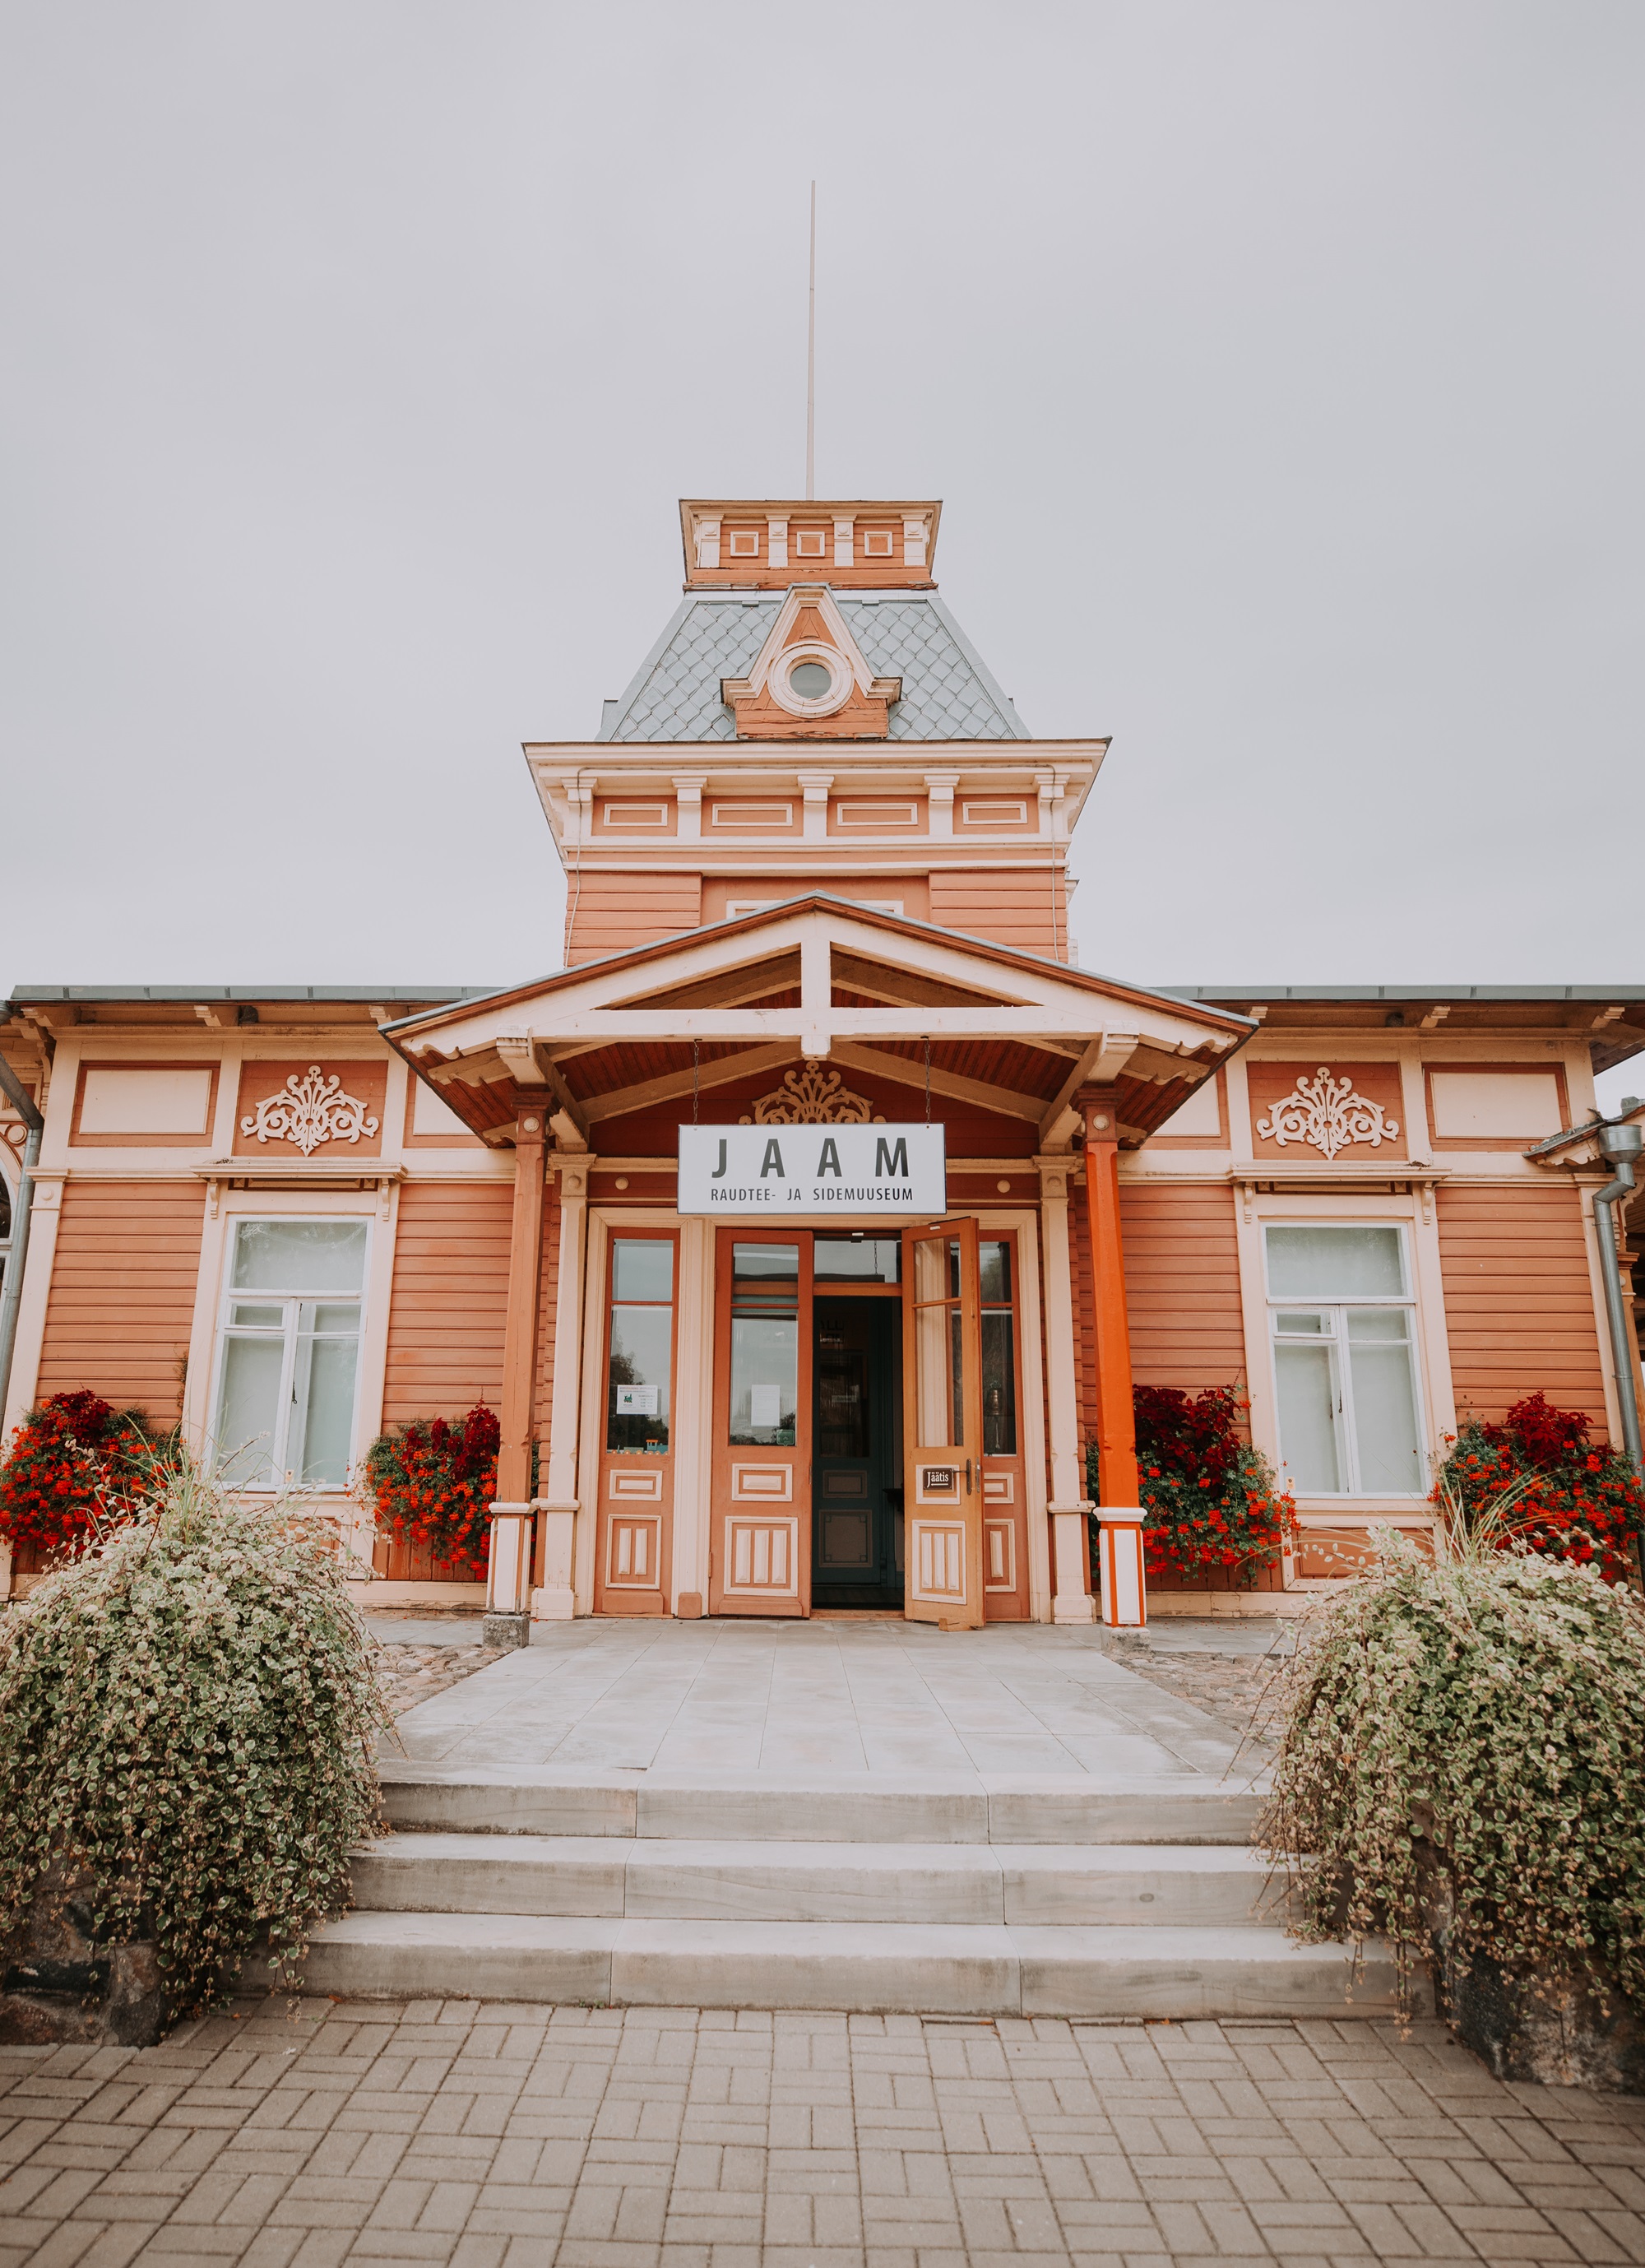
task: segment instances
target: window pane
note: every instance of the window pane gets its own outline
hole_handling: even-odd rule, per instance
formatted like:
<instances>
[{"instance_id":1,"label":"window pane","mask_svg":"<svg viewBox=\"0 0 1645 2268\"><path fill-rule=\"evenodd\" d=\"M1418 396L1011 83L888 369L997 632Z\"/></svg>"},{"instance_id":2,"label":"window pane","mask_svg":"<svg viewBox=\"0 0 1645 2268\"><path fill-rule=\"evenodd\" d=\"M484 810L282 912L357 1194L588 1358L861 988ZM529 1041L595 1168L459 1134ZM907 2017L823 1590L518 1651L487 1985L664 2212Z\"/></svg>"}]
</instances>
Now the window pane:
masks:
<instances>
[{"instance_id":1,"label":"window pane","mask_svg":"<svg viewBox=\"0 0 1645 2268\"><path fill-rule=\"evenodd\" d=\"M1009 1456L1016 1454L1017 1441L1012 1322L1010 1310L985 1311L981 1318L983 1454Z\"/></svg>"},{"instance_id":2,"label":"window pane","mask_svg":"<svg viewBox=\"0 0 1645 2268\"><path fill-rule=\"evenodd\" d=\"M245 1338L231 1336L225 1339L216 1442L219 1467L232 1483L244 1486L265 1485L272 1476L275 1431L285 1345L284 1338Z\"/></svg>"},{"instance_id":3,"label":"window pane","mask_svg":"<svg viewBox=\"0 0 1645 2268\"><path fill-rule=\"evenodd\" d=\"M1275 1354L1281 1453L1295 1486L1304 1491L1340 1492L1343 1486L1338 1458L1331 1351L1327 1346L1300 1344L1278 1344Z\"/></svg>"},{"instance_id":4,"label":"window pane","mask_svg":"<svg viewBox=\"0 0 1645 2268\"><path fill-rule=\"evenodd\" d=\"M1277 1333L1289 1336L1309 1336L1317 1337L1332 1336L1329 1318L1318 1313L1281 1311L1274 1314L1274 1326Z\"/></svg>"},{"instance_id":5,"label":"window pane","mask_svg":"<svg viewBox=\"0 0 1645 2268\"><path fill-rule=\"evenodd\" d=\"M1365 1308L1350 1310L1347 1318L1347 1335L1352 1342L1405 1343L1409 1336L1407 1311L1399 1308L1387 1309Z\"/></svg>"},{"instance_id":6,"label":"window pane","mask_svg":"<svg viewBox=\"0 0 1645 2268\"><path fill-rule=\"evenodd\" d=\"M285 1311L283 1304L262 1305L236 1302L232 1311L232 1322L236 1327L283 1329Z\"/></svg>"},{"instance_id":7,"label":"window pane","mask_svg":"<svg viewBox=\"0 0 1645 2268\"><path fill-rule=\"evenodd\" d=\"M358 1302L327 1302L311 1305L305 1302L302 1309L300 1328L324 1335L344 1333L357 1336L360 1313Z\"/></svg>"},{"instance_id":8,"label":"window pane","mask_svg":"<svg viewBox=\"0 0 1645 2268\"><path fill-rule=\"evenodd\" d=\"M1371 1492L1421 1493L1422 1477L1417 1432L1411 1351L1407 1344L1376 1344L1370 1335L1355 1331L1350 1324L1350 1364L1360 1488ZM1403 1325L1402 1315L1384 1319Z\"/></svg>"},{"instance_id":9,"label":"window pane","mask_svg":"<svg viewBox=\"0 0 1645 2268\"><path fill-rule=\"evenodd\" d=\"M1400 1234L1396 1227L1354 1227L1271 1226L1266 1230L1270 1292L1274 1297L1353 1298L1361 1296L1402 1297L1406 1292Z\"/></svg>"},{"instance_id":10,"label":"window pane","mask_svg":"<svg viewBox=\"0 0 1645 2268\"><path fill-rule=\"evenodd\" d=\"M357 1362L357 1338L349 1337L313 1338L301 1335L297 1340L290 1434L286 1451L285 1466L300 1481L307 1484L339 1486L347 1482Z\"/></svg>"},{"instance_id":11,"label":"window pane","mask_svg":"<svg viewBox=\"0 0 1645 2268\"><path fill-rule=\"evenodd\" d=\"M747 1283L756 1291L777 1289L781 1286L797 1287L799 1267L799 1249L797 1244L738 1244L733 1246L733 1269L734 1286Z\"/></svg>"},{"instance_id":12,"label":"window pane","mask_svg":"<svg viewBox=\"0 0 1645 2268\"><path fill-rule=\"evenodd\" d=\"M618 1300L672 1301L673 1247L671 1241L619 1239L613 1241L613 1297Z\"/></svg>"},{"instance_id":13,"label":"window pane","mask_svg":"<svg viewBox=\"0 0 1645 2268\"><path fill-rule=\"evenodd\" d=\"M813 1241L813 1275L817 1282L879 1282L895 1285L900 1281L900 1240L818 1235Z\"/></svg>"},{"instance_id":14,"label":"window pane","mask_svg":"<svg viewBox=\"0 0 1645 2268\"><path fill-rule=\"evenodd\" d=\"M367 1226L361 1221L271 1220L238 1223L232 1280L233 1287L292 1292L357 1291L363 1286Z\"/></svg>"},{"instance_id":15,"label":"window pane","mask_svg":"<svg viewBox=\"0 0 1645 2268\"><path fill-rule=\"evenodd\" d=\"M733 1315L731 1325L731 1367L729 1438L732 1445L794 1446L797 1403L797 1321L793 1315Z\"/></svg>"},{"instance_id":16,"label":"window pane","mask_svg":"<svg viewBox=\"0 0 1645 2268\"><path fill-rule=\"evenodd\" d=\"M660 1307L613 1307L608 1377L607 1448L614 1450L665 1450L669 1444L672 1308Z\"/></svg>"},{"instance_id":17,"label":"window pane","mask_svg":"<svg viewBox=\"0 0 1645 2268\"><path fill-rule=\"evenodd\" d=\"M980 1243L980 1299L984 1304L1009 1304L1012 1298L1010 1262L1011 1249L1009 1242L985 1240Z\"/></svg>"}]
</instances>

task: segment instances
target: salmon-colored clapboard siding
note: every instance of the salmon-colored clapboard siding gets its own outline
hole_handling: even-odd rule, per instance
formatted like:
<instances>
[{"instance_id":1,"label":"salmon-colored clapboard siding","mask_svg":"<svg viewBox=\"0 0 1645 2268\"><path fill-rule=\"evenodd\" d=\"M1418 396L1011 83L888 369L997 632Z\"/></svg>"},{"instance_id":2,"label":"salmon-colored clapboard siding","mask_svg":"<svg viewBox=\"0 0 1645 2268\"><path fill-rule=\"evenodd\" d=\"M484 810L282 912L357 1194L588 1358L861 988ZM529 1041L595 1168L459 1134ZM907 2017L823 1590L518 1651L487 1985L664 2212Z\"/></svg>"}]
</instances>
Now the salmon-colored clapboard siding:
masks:
<instances>
[{"instance_id":1,"label":"salmon-colored clapboard siding","mask_svg":"<svg viewBox=\"0 0 1645 2268\"><path fill-rule=\"evenodd\" d=\"M386 1426L419 1418L458 1418L480 1401L496 1410L501 1390L513 1188L511 1182L478 1183L408 1181L400 1190L385 1379L383 1420Z\"/></svg>"},{"instance_id":2,"label":"salmon-colored clapboard siding","mask_svg":"<svg viewBox=\"0 0 1645 2268\"><path fill-rule=\"evenodd\" d=\"M1579 1190L1567 1183L1515 1188L1500 1185L1441 1186L1436 1194L1441 1266L1455 1399L1459 1418L1475 1416L1498 1423L1512 1403L1540 1390L1558 1407L1580 1409L1590 1416L1597 1436L1605 1433L1604 1375Z\"/></svg>"},{"instance_id":3,"label":"salmon-colored clapboard siding","mask_svg":"<svg viewBox=\"0 0 1645 2268\"><path fill-rule=\"evenodd\" d=\"M1120 1204L1134 1380L1136 1384L1171 1387L1192 1393L1244 1381L1246 1366L1233 1193L1228 1185L1179 1184L1162 1188L1121 1183Z\"/></svg>"},{"instance_id":4,"label":"salmon-colored clapboard siding","mask_svg":"<svg viewBox=\"0 0 1645 2268\"><path fill-rule=\"evenodd\" d=\"M65 1182L37 1384L39 1398L86 1388L118 1406L137 1407L159 1424L171 1425L180 1418L200 1266L206 1189L193 1176L187 1182L70 1180Z\"/></svg>"},{"instance_id":5,"label":"salmon-colored clapboard siding","mask_svg":"<svg viewBox=\"0 0 1645 2268\"><path fill-rule=\"evenodd\" d=\"M1242 1385L1246 1371L1232 1189L1187 1184L1155 1188L1120 1184L1121 1230L1134 1382L1197 1393L1208 1387ZM1070 1177L1069 1219L1081 1438L1093 1431L1097 1404L1093 1281L1083 1179ZM1282 1589L1281 1572L1260 1570L1251 1586L1233 1568L1207 1572L1188 1581L1175 1575L1149 1578L1151 1590Z\"/></svg>"},{"instance_id":6,"label":"salmon-colored clapboard siding","mask_svg":"<svg viewBox=\"0 0 1645 2268\"><path fill-rule=\"evenodd\" d=\"M696 928L701 921L701 881L697 873L594 873L572 877L568 888L566 961L573 966Z\"/></svg>"},{"instance_id":7,"label":"salmon-colored clapboard siding","mask_svg":"<svg viewBox=\"0 0 1645 2268\"><path fill-rule=\"evenodd\" d=\"M416 1418L459 1418L478 1403L499 1410L513 1184L411 1182L401 1186L386 1365L383 1423L385 1429ZM430 1549L379 1535L373 1557L378 1575L394 1581L471 1580L470 1568L436 1561Z\"/></svg>"},{"instance_id":8,"label":"salmon-colored clapboard siding","mask_svg":"<svg viewBox=\"0 0 1645 2268\"><path fill-rule=\"evenodd\" d=\"M1054 959L1066 959L1067 917L1067 883L1065 878L1045 868L1000 871L933 871L929 877L930 921L936 925Z\"/></svg>"}]
</instances>

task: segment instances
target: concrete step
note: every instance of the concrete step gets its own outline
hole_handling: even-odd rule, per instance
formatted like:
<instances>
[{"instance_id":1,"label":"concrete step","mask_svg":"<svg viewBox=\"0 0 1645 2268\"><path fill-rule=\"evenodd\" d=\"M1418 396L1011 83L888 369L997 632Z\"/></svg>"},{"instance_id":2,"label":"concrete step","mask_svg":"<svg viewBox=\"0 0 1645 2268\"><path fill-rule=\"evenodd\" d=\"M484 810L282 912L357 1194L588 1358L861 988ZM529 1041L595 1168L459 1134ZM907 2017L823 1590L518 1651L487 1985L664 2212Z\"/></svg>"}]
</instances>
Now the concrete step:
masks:
<instances>
[{"instance_id":1,"label":"concrete step","mask_svg":"<svg viewBox=\"0 0 1645 2268\"><path fill-rule=\"evenodd\" d=\"M821 1774L797 1780L749 1772L716 1774L521 1766L486 1770L384 1761L382 1773L386 1818L395 1829L484 1835L731 1841L975 1845L1247 1845L1260 1804L1259 1784L1185 1771L1179 1778L1103 1778L1085 1774L1044 1777L930 1772L907 1778L875 1771Z\"/></svg>"},{"instance_id":2,"label":"concrete step","mask_svg":"<svg viewBox=\"0 0 1645 2268\"><path fill-rule=\"evenodd\" d=\"M1284 1890L1259 1853L1232 1846L737 1841L410 1833L374 1840L356 1854L351 1874L356 1904L381 1911L676 1920L956 1925L1237 1926L1283 1918Z\"/></svg>"},{"instance_id":3,"label":"concrete step","mask_svg":"<svg viewBox=\"0 0 1645 2268\"><path fill-rule=\"evenodd\" d=\"M1342 1948L1299 1948L1277 1929L606 1918L358 1911L317 1929L305 1965L305 1990L350 1998L471 1998L562 2004L642 2005L1102 2018L1386 2016L1394 2009L1393 1963L1384 1948L1373 1948L1353 1989Z\"/></svg>"}]
</instances>

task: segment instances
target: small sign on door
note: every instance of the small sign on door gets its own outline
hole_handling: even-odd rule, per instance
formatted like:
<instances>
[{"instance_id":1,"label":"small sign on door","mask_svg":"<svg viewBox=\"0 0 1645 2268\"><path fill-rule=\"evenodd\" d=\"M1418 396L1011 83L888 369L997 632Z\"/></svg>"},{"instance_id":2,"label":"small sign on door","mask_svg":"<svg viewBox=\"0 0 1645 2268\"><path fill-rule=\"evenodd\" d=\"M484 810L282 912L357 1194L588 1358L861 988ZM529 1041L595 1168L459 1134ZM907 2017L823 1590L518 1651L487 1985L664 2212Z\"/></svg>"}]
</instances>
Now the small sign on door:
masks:
<instances>
[{"instance_id":1,"label":"small sign on door","mask_svg":"<svg viewBox=\"0 0 1645 2268\"><path fill-rule=\"evenodd\" d=\"M659 1385L618 1384L613 1389L615 1397L614 1414L654 1417L659 1415Z\"/></svg>"}]
</instances>

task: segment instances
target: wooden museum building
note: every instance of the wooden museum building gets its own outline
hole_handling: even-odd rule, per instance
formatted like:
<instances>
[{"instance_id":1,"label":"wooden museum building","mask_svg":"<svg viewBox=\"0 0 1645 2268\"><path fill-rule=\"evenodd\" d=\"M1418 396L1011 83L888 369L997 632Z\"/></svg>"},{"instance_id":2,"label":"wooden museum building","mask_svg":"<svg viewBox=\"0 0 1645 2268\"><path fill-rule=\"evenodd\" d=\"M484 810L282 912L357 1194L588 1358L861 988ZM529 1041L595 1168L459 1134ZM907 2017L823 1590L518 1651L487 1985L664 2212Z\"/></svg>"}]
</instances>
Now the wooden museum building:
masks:
<instances>
[{"instance_id":1,"label":"wooden museum building","mask_svg":"<svg viewBox=\"0 0 1645 2268\"><path fill-rule=\"evenodd\" d=\"M1326 1580L1375 1523L1427 1527L1433 1461L1459 1421L1541 1390L1619 1444L1640 1386L1625 1209L1592 1202L1611 1180L1593 1075L1645 1047L1645 987L1157 988L1081 969L1069 943L1069 837L1098 783L1105 740L1032 737L938 593L936 503L685 502L681 604L591 740L525 750L568 887L563 968L504 988L21 986L0 1029L11 1100L0 1101L11 1358L6 1429L43 1397L82 1388L172 1424L254 1486L290 1481L333 1504L382 1603L477 1599L478 1585L374 1530L356 1480L365 1450L396 1424L489 1406L503 1427L489 1578L493 1609L536 1616L781 1616L886 1609L959 1628L995 1619L1085 1621L1142 1614L1133 1385L1239 1388L1252 1437L1294 1491L1299 1533L1260 1597ZM1252 1593L1231 1574L1211 1588L1149 1587L1150 1609L1237 1611ZM1607 1300L1607 1233L1615 1223L1623 1298Z\"/></svg>"}]
</instances>

